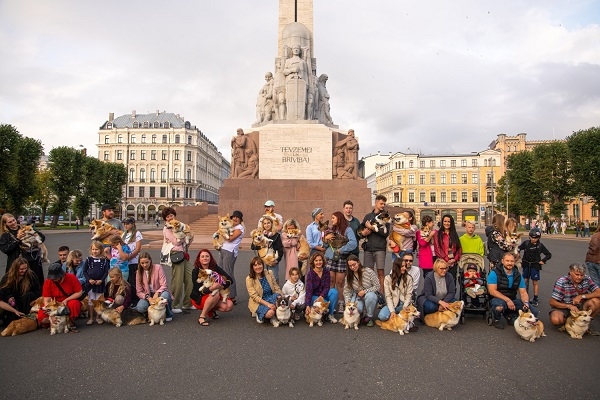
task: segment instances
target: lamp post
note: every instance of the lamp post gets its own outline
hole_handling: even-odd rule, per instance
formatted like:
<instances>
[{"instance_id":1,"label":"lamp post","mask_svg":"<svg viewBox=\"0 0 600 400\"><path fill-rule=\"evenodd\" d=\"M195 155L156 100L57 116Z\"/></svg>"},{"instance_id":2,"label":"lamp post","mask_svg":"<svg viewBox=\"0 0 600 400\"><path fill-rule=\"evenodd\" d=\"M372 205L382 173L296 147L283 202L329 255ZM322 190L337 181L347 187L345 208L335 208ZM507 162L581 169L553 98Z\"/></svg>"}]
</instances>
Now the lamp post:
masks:
<instances>
[{"instance_id":1,"label":"lamp post","mask_svg":"<svg viewBox=\"0 0 600 400\"><path fill-rule=\"evenodd\" d=\"M495 205L494 207L494 173L492 165L493 159L491 156L489 159L490 170L491 174L490 173L491 187L491 204L492 202L491 211L491 216L493 219Z\"/></svg>"},{"instance_id":2,"label":"lamp post","mask_svg":"<svg viewBox=\"0 0 600 400\"><path fill-rule=\"evenodd\" d=\"M506 180L506 213L507 219L509 216L509 182L507 178Z\"/></svg>"}]
</instances>

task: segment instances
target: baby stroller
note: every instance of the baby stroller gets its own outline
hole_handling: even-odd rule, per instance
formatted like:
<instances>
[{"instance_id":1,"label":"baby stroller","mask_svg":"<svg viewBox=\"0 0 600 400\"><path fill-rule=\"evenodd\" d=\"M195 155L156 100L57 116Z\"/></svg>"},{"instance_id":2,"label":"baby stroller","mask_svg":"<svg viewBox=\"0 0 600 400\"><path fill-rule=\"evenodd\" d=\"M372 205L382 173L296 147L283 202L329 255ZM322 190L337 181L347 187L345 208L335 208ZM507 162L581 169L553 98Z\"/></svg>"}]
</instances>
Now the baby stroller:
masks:
<instances>
[{"instance_id":1,"label":"baby stroller","mask_svg":"<svg viewBox=\"0 0 600 400\"><path fill-rule=\"evenodd\" d=\"M459 298L464 301L464 306L460 321L464 325L465 317L465 313L480 314L486 319L488 308L488 300L486 275L484 258L478 254L463 254L458 262L459 270ZM473 277L467 279L466 274Z\"/></svg>"}]
</instances>

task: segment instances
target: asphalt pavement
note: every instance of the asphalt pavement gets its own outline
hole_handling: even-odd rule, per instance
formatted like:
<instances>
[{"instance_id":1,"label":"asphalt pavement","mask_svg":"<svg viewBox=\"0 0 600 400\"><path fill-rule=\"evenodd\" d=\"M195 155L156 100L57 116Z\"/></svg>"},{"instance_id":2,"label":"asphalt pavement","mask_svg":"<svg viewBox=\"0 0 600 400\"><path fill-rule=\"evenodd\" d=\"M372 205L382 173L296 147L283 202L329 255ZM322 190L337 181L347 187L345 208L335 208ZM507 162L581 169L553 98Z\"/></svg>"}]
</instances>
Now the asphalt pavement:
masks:
<instances>
[{"instance_id":1,"label":"asphalt pavement","mask_svg":"<svg viewBox=\"0 0 600 400\"><path fill-rule=\"evenodd\" d=\"M138 326L117 328L108 324L87 326L84 319L78 320L79 333L51 335L44 329L16 337L0 338L0 399L71 399L122 398L183 399L204 397L242 399L283 398L375 398L456 399L495 398L532 399L599 398L598 373L600 369L600 337L585 336L583 340L576 340L550 326L548 319L548 301L555 279L567 272L569 263L584 260L588 239L543 236L542 240L554 256L542 272L540 309L547 336L530 343L519 338L511 327L500 330L488 326L482 317L468 314L465 324L444 332L422 326L417 332L402 336L376 327L347 331L337 323L311 328L302 321L293 328L258 324L250 317L244 281L253 252L247 246L241 252L236 265L235 276L238 282L238 305L206 328L197 324L198 312L176 315L173 321L162 326ZM57 247L63 244L88 252L90 234L85 231L48 233L46 241L52 260L56 259ZM159 249L150 249L151 254L157 261ZM592 322L593 329L600 330L600 321ZM388 256L386 274L392 265ZM5 257L0 255L0 265L4 265Z\"/></svg>"}]
</instances>

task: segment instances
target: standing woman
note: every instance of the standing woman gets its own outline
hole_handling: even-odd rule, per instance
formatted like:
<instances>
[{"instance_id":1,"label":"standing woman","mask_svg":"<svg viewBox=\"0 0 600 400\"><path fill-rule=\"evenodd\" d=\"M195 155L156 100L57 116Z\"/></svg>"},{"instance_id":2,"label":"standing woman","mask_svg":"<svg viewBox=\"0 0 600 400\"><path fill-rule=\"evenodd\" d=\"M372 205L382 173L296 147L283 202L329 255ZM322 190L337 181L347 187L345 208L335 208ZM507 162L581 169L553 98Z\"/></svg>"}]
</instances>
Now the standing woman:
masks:
<instances>
[{"instance_id":1,"label":"standing woman","mask_svg":"<svg viewBox=\"0 0 600 400\"><path fill-rule=\"evenodd\" d=\"M418 264L422 271L424 277L432 271L433 267L434 249L433 250L434 237L437 232L434 228L434 222L431 216L426 215L422 217L421 229L416 232L416 237L418 245Z\"/></svg>"},{"instance_id":2,"label":"standing woman","mask_svg":"<svg viewBox=\"0 0 600 400\"><path fill-rule=\"evenodd\" d=\"M346 303L351 302L356 302L359 314L363 314L363 309L365 314L362 322L369 327L373 327L373 316L378 300L378 293L380 289L379 279L375 271L371 268L366 268L362 266L358 257L353 254L348 257L347 262L346 282L343 291L343 296Z\"/></svg>"},{"instance_id":3,"label":"standing woman","mask_svg":"<svg viewBox=\"0 0 600 400\"><path fill-rule=\"evenodd\" d=\"M257 323L262 323L266 320L268 320L275 316L277 295L281 295L281 291L271 271L265 270L263 260L257 256L251 259L249 274L246 279L246 286L249 296L248 307L251 313L255 315Z\"/></svg>"},{"instance_id":4,"label":"standing woman","mask_svg":"<svg viewBox=\"0 0 600 400\"><path fill-rule=\"evenodd\" d=\"M456 229L454 220L452 216L448 214L442 216L441 227L435 236L434 234L434 252L436 257L445 261L448 265L450 273L456 282L458 263L461 256L462 250L459 237Z\"/></svg>"},{"instance_id":5,"label":"standing woman","mask_svg":"<svg viewBox=\"0 0 600 400\"><path fill-rule=\"evenodd\" d=\"M384 288L386 304L379 313L378 319L382 321L388 320L393 312L397 314L405 307L411 304L413 300L413 281L412 277L408 272L409 266L413 256L409 253L404 253L402 257L396 258L393 263L391 273L384 278Z\"/></svg>"},{"instance_id":6,"label":"standing woman","mask_svg":"<svg viewBox=\"0 0 600 400\"><path fill-rule=\"evenodd\" d=\"M505 252L514 250L514 247L510 243L505 240L506 236L505 223L505 217L500 214L496 214L492 220L492 225L486 227L485 232L487 239L488 253L487 257L490 265L490 270L494 268L501 260Z\"/></svg>"},{"instance_id":7,"label":"standing woman","mask_svg":"<svg viewBox=\"0 0 600 400\"><path fill-rule=\"evenodd\" d=\"M300 233L301 231L299 223L294 219L288 219L283 225L281 233L281 240L285 255L286 270L285 279L289 280L289 270L294 267L298 268L298 251L300 247Z\"/></svg>"},{"instance_id":8,"label":"standing woman","mask_svg":"<svg viewBox=\"0 0 600 400\"><path fill-rule=\"evenodd\" d=\"M140 231L137 230L135 220L133 217L129 217L123 220L125 231L122 235L123 241L128 245L131 252L128 256L129 264L129 273L127 281L132 288L135 288L136 282L136 272L138 268L138 255L142 248L143 237ZM134 308L137 303L137 296L133 296L132 301Z\"/></svg>"},{"instance_id":9,"label":"standing woman","mask_svg":"<svg viewBox=\"0 0 600 400\"><path fill-rule=\"evenodd\" d=\"M336 323L337 319L334 317L335 305L338 298L338 293L335 287L331 287L331 278L330 271L324 268L325 261L323 253L319 252L311 254L309 261L309 266L310 268L305 277L306 283L306 293L305 298L306 304L305 313L308 315L312 306L314 301L320 296L330 303L329 306L328 320L332 323Z\"/></svg>"},{"instance_id":10,"label":"standing woman","mask_svg":"<svg viewBox=\"0 0 600 400\"><path fill-rule=\"evenodd\" d=\"M263 235L269 239L268 247L274 251L279 256L270 263L265 263L265 267L272 272L278 284L279 284L279 264L284 254L284 250L281 239L281 235L277 230L274 223L276 219L268 215L262 215L260 222L261 227L257 229L262 229ZM262 246L256 246L252 243L251 248L253 250L260 250Z\"/></svg>"},{"instance_id":11,"label":"standing woman","mask_svg":"<svg viewBox=\"0 0 600 400\"><path fill-rule=\"evenodd\" d=\"M0 281L0 300L6 302L14 309L25 315L29 313L31 308L30 303L41 296L41 287L36 276L31 270L26 259L22 257L18 257L10 267L7 273ZM18 317L19 313L5 313L1 314L4 322L4 326L6 326Z\"/></svg>"},{"instance_id":12,"label":"standing woman","mask_svg":"<svg viewBox=\"0 0 600 400\"><path fill-rule=\"evenodd\" d=\"M0 250L7 255L6 273L9 273L8 269L18 257L23 256L28 262L31 269L35 274L40 285L43 286L44 280L44 275L42 267L42 259L41 252L38 248L32 251L23 251L20 247L23 236L18 234L20 227L15 217L11 214L5 212L0 219ZM43 243L45 240L45 235L37 230L36 231Z\"/></svg>"},{"instance_id":13,"label":"standing woman","mask_svg":"<svg viewBox=\"0 0 600 400\"><path fill-rule=\"evenodd\" d=\"M220 250L220 265L227 274L231 277L232 281L230 288L230 298L234 305L237 304L236 299L237 294L236 281L234 275L234 269L238 254L240 244L244 235L245 229L243 222L243 213L238 210L234 210L231 216L234 227L229 239L225 240L221 249Z\"/></svg>"},{"instance_id":14,"label":"standing woman","mask_svg":"<svg viewBox=\"0 0 600 400\"><path fill-rule=\"evenodd\" d=\"M325 256L327 261L326 265L331 274L331 280L338 294L338 313L343 313L344 309L344 299L343 290L347 267L347 259L350 254L357 246L357 241L353 231L342 212L337 211L332 214L331 221L332 225L331 229L334 233L328 233L324 239L324 246L326 249ZM334 248L326 241L333 238L336 235L342 235L348 238L348 242L343 246L339 248Z\"/></svg>"},{"instance_id":15,"label":"standing woman","mask_svg":"<svg viewBox=\"0 0 600 400\"><path fill-rule=\"evenodd\" d=\"M226 299L225 303L218 291L213 295L215 290L228 288L232 282L231 277L221 268L217 264L210 251L206 249L202 249L198 254L194 263L194 268L192 275L194 284L191 296L191 301L193 306L201 311L198 322L202 326L206 326L210 325L206 318L211 317L216 320L220 318L216 311L228 312L232 310L233 306L231 299ZM210 270L219 274L221 281L215 281L211 287L203 289L202 282L197 282L200 269Z\"/></svg>"},{"instance_id":16,"label":"standing woman","mask_svg":"<svg viewBox=\"0 0 600 400\"><path fill-rule=\"evenodd\" d=\"M595 233L591 237L588 247L585 260L588 270L588 274L592 280L596 285L600 287L600 224L596 229Z\"/></svg>"}]
</instances>

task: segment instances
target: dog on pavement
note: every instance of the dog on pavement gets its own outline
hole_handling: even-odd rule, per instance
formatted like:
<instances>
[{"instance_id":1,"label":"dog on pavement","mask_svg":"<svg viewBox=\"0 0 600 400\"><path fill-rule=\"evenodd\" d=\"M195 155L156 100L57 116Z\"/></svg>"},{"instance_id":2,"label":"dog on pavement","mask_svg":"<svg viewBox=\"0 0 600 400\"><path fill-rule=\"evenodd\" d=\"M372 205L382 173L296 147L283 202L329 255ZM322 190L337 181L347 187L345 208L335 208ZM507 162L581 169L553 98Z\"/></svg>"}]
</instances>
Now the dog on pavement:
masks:
<instances>
[{"instance_id":1,"label":"dog on pavement","mask_svg":"<svg viewBox=\"0 0 600 400\"><path fill-rule=\"evenodd\" d=\"M45 310L49 318L50 324L50 334L54 335L57 333L69 333L70 329L69 318L70 311L65 305L57 301L53 298L45 307Z\"/></svg>"},{"instance_id":2,"label":"dog on pavement","mask_svg":"<svg viewBox=\"0 0 600 400\"><path fill-rule=\"evenodd\" d=\"M120 313L114 308L112 303L108 304L107 303L102 296L97 300L92 300L94 310L101 319L118 327L125 325L132 325L145 324L147 321L144 315L136 310L127 308Z\"/></svg>"},{"instance_id":3,"label":"dog on pavement","mask_svg":"<svg viewBox=\"0 0 600 400\"><path fill-rule=\"evenodd\" d=\"M566 330L569 335L573 338L578 339L582 339L584 334L588 331L592 319L591 316L591 310L585 311L586 310L576 311L572 311L571 309L570 314L565 323L559 330L564 331Z\"/></svg>"},{"instance_id":4,"label":"dog on pavement","mask_svg":"<svg viewBox=\"0 0 600 400\"><path fill-rule=\"evenodd\" d=\"M449 308L443 311L437 311L433 313L429 314L424 317L424 322L427 326L439 329L441 332L445 329L450 330L459 323L460 318L464 305L464 301L457 301L449 304Z\"/></svg>"},{"instance_id":5,"label":"dog on pavement","mask_svg":"<svg viewBox=\"0 0 600 400\"><path fill-rule=\"evenodd\" d=\"M409 330L415 319L421 316L419 312L413 304L403 308L398 314L394 313L391 313L390 318L386 321L376 321L376 324L385 330L389 330L394 332L398 332L400 335L404 335L405 333L409 333Z\"/></svg>"},{"instance_id":6,"label":"dog on pavement","mask_svg":"<svg viewBox=\"0 0 600 400\"><path fill-rule=\"evenodd\" d=\"M356 302L349 302L345 304L343 316L341 323L346 330L353 328L354 330L358 330L360 328L358 327L360 320L360 314L358 311Z\"/></svg>"},{"instance_id":7,"label":"dog on pavement","mask_svg":"<svg viewBox=\"0 0 600 400\"><path fill-rule=\"evenodd\" d=\"M323 326L323 315L327 312L330 302L326 302L322 296L319 296L314 302L312 307L310 307L310 312L305 316L306 320L310 327L313 327L315 322L319 326Z\"/></svg>"},{"instance_id":8,"label":"dog on pavement","mask_svg":"<svg viewBox=\"0 0 600 400\"><path fill-rule=\"evenodd\" d=\"M538 338L545 336L543 323L535 317L531 311L524 312L523 310L519 310L519 316L515 319L514 326L515 330L519 336L523 339L528 341L533 342Z\"/></svg>"},{"instance_id":9,"label":"dog on pavement","mask_svg":"<svg viewBox=\"0 0 600 400\"><path fill-rule=\"evenodd\" d=\"M277 296L275 304L276 306L276 312L275 317L271 318L271 322L274 327L279 327L280 324L288 324L289 327L294 327L294 319L292 313L290 309L290 297Z\"/></svg>"},{"instance_id":10,"label":"dog on pavement","mask_svg":"<svg viewBox=\"0 0 600 400\"><path fill-rule=\"evenodd\" d=\"M153 297L148 299L150 305L148 309L148 319L150 322L150 326L157 324L164 325L166 318L166 307L168 302L166 298L160 297Z\"/></svg>"}]
</instances>

